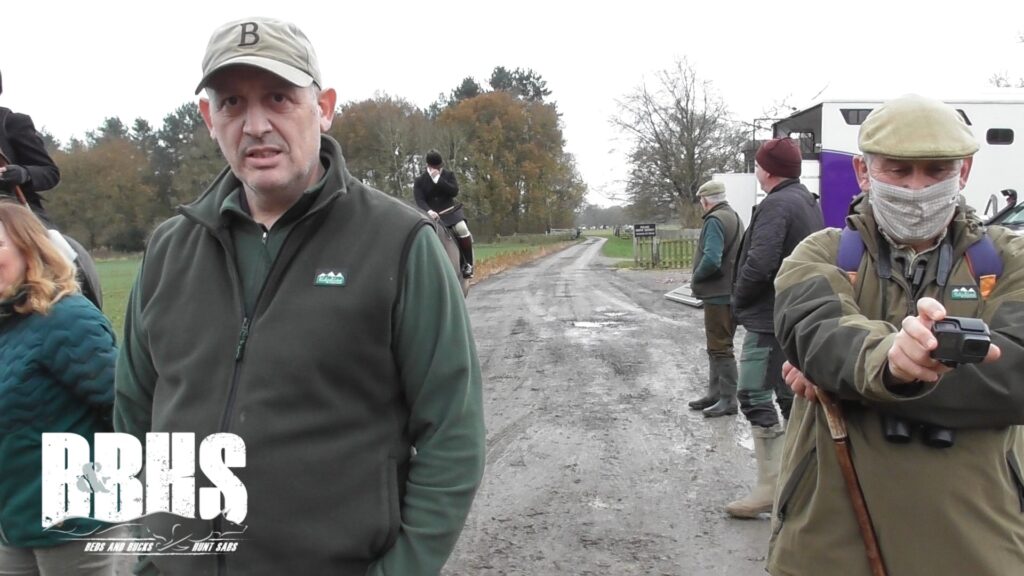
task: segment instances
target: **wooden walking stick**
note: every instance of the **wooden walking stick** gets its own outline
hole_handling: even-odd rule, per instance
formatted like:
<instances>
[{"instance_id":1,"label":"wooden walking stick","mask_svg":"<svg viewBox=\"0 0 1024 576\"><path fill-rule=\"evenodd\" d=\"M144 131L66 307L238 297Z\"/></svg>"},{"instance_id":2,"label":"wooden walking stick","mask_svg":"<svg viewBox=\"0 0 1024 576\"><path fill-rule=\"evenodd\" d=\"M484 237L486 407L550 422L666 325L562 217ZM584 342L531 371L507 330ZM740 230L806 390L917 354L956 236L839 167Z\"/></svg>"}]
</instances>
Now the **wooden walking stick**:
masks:
<instances>
[{"instance_id":1,"label":"wooden walking stick","mask_svg":"<svg viewBox=\"0 0 1024 576\"><path fill-rule=\"evenodd\" d=\"M864 544L868 560L873 576L886 576L887 574L871 519L850 453L845 419L840 405L826 392L820 388L815 388L816 396L824 411L831 436L834 442L838 460Z\"/></svg>"}]
</instances>

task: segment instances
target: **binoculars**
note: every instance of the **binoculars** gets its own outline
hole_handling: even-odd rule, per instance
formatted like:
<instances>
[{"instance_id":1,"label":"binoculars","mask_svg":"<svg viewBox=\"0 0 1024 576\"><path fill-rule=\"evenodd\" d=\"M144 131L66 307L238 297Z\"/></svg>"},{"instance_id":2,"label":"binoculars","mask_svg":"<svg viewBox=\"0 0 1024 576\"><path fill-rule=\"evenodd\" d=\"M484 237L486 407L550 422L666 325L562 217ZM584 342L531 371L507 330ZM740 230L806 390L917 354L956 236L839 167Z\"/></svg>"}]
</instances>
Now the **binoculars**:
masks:
<instances>
[{"instance_id":1,"label":"binoculars","mask_svg":"<svg viewBox=\"0 0 1024 576\"><path fill-rule=\"evenodd\" d=\"M955 433L952 429L926 424L913 423L902 418L887 414L882 414L883 435L888 442L903 444L911 442L914 428L920 428L922 432L921 440L925 445L935 448L948 448L954 445L955 439Z\"/></svg>"}]
</instances>

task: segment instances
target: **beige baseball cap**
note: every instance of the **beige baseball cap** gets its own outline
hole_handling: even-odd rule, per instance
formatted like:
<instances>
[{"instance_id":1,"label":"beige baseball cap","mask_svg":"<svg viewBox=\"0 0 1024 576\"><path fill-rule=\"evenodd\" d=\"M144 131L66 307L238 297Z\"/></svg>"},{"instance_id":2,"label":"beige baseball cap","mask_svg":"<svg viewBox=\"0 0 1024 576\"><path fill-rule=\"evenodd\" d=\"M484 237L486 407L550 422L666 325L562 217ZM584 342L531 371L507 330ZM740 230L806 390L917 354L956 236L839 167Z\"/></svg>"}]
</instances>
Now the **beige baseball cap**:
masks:
<instances>
[{"instance_id":1,"label":"beige baseball cap","mask_svg":"<svg viewBox=\"0 0 1024 576\"><path fill-rule=\"evenodd\" d=\"M314 84L322 88L321 77L317 57L312 45L303 32L294 24L280 20L265 18L248 18L221 25L211 36L203 62L203 76L196 89L196 94L206 87L214 73L225 67L235 65L250 65L266 70L297 86L304 87Z\"/></svg>"},{"instance_id":2,"label":"beige baseball cap","mask_svg":"<svg viewBox=\"0 0 1024 576\"><path fill-rule=\"evenodd\" d=\"M904 160L941 160L967 158L978 152L979 144L959 112L945 102L913 94L909 94L885 102L873 110L864 121L860 129L858 145L862 152Z\"/></svg>"}]
</instances>

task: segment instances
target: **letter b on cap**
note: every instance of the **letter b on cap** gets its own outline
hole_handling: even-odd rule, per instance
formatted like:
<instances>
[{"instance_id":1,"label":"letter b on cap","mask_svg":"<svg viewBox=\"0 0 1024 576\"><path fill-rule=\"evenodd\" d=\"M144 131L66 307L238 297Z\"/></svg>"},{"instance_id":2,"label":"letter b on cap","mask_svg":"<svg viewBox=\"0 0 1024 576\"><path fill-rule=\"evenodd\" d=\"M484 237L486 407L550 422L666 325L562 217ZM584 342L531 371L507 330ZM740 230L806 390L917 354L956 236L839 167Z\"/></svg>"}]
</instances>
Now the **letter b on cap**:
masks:
<instances>
[{"instance_id":1,"label":"letter b on cap","mask_svg":"<svg viewBox=\"0 0 1024 576\"><path fill-rule=\"evenodd\" d=\"M240 25L241 31L240 41L238 45L239 47L246 46L251 46L256 44L259 42L260 38L258 34L258 24L255 22L245 22Z\"/></svg>"}]
</instances>

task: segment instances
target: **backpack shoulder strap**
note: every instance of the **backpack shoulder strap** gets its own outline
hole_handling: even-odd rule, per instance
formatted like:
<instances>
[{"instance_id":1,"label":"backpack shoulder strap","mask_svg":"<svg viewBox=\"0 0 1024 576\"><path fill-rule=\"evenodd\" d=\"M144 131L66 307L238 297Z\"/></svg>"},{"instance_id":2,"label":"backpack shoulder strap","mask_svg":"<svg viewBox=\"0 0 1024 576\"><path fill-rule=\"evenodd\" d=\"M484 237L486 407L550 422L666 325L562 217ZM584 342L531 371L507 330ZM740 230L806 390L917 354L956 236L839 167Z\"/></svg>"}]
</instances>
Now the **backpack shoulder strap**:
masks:
<instances>
[{"instance_id":1,"label":"backpack shoulder strap","mask_svg":"<svg viewBox=\"0 0 1024 576\"><path fill-rule=\"evenodd\" d=\"M837 266L846 272L852 285L856 283L859 266L865 250L864 244L858 231L847 226L843 230L841 234L837 260Z\"/></svg>"},{"instance_id":2,"label":"backpack shoulder strap","mask_svg":"<svg viewBox=\"0 0 1024 576\"><path fill-rule=\"evenodd\" d=\"M994 289L998 279L1003 274L1003 264L990 236L986 232L982 237L970 246L966 251L967 264L980 289L982 299L987 299Z\"/></svg>"}]
</instances>

